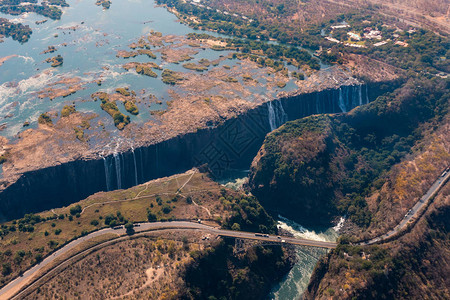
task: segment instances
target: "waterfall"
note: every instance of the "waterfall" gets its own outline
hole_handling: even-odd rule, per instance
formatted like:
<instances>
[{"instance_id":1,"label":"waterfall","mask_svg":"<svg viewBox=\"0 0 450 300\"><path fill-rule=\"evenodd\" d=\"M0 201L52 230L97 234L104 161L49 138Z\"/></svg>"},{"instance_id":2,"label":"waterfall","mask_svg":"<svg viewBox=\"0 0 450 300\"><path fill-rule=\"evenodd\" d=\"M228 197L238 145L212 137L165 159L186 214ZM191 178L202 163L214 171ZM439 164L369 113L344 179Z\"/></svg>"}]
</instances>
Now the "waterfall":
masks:
<instances>
[{"instance_id":1,"label":"waterfall","mask_svg":"<svg viewBox=\"0 0 450 300\"><path fill-rule=\"evenodd\" d=\"M369 102L368 91L368 86L366 83L365 87L366 93L366 104L370 103Z\"/></svg>"},{"instance_id":2,"label":"waterfall","mask_svg":"<svg viewBox=\"0 0 450 300\"><path fill-rule=\"evenodd\" d=\"M134 150L134 148L132 148L132 152L134 164L134 169L135 181L135 185L138 185L138 181L137 168L136 158Z\"/></svg>"},{"instance_id":3,"label":"waterfall","mask_svg":"<svg viewBox=\"0 0 450 300\"><path fill-rule=\"evenodd\" d=\"M159 144L156 144L155 147L156 165L156 170L155 170L157 175L159 176L159 156L158 152Z\"/></svg>"},{"instance_id":4,"label":"waterfall","mask_svg":"<svg viewBox=\"0 0 450 300\"><path fill-rule=\"evenodd\" d=\"M116 174L117 182L117 189L121 189L121 172L120 157L118 153L114 153L113 155L115 163Z\"/></svg>"},{"instance_id":5,"label":"waterfall","mask_svg":"<svg viewBox=\"0 0 450 300\"><path fill-rule=\"evenodd\" d=\"M279 126L283 125L285 123L288 121L288 116L284 109L282 104L281 101L278 101L279 111L280 112L279 117Z\"/></svg>"},{"instance_id":6,"label":"waterfall","mask_svg":"<svg viewBox=\"0 0 450 300\"><path fill-rule=\"evenodd\" d=\"M106 185L107 191L109 191L111 190L110 183L110 173L108 163L106 158L104 157L102 157L104 162L105 175L106 181Z\"/></svg>"},{"instance_id":7,"label":"waterfall","mask_svg":"<svg viewBox=\"0 0 450 300\"><path fill-rule=\"evenodd\" d=\"M357 96L358 98L357 92L358 86L352 86L352 101L351 105L353 105L350 107L354 108L358 106L358 101Z\"/></svg>"},{"instance_id":8,"label":"waterfall","mask_svg":"<svg viewBox=\"0 0 450 300\"><path fill-rule=\"evenodd\" d=\"M320 100L319 97L319 93L316 93L316 114L319 114L320 113L319 104Z\"/></svg>"},{"instance_id":9,"label":"waterfall","mask_svg":"<svg viewBox=\"0 0 450 300\"><path fill-rule=\"evenodd\" d=\"M362 85L359 85L358 89L359 95L359 105L361 106L363 104L362 101Z\"/></svg>"},{"instance_id":10,"label":"waterfall","mask_svg":"<svg viewBox=\"0 0 450 300\"><path fill-rule=\"evenodd\" d=\"M268 103L267 101L268 107L268 113L269 123L271 131L275 130L277 127L276 128L275 113L271 101L269 101Z\"/></svg>"},{"instance_id":11,"label":"waterfall","mask_svg":"<svg viewBox=\"0 0 450 300\"><path fill-rule=\"evenodd\" d=\"M344 100L343 95L342 87L340 87L339 90L339 106L341 110L341 111L345 113L346 112L346 108Z\"/></svg>"},{"instance_id":12,"label":"waterfall","mask_svg":"<svg viewBox=\"0 0 450 300\"><path fill-rule=\"evenodd\" d=\"M141 175L141 179L142 181L146 180L144 179L144 175L143 171L144 173L143 162L143 154L142 150L143 152L142 148L139 148L140 152L140 163L141 173L140 171Z\"/></svg>"},{"instance_id":13,"label":"waterfall","mask_svg":"<svg viewBox=\"0 0 450 300\"><path fill-rule=\"evenodd\" d=\"M125 165L126 159L125 161L123 153L119 153L120 155L120 163L121 169L120 167L121 173L120 173L121 181L121 187L122 185L122 177L125 177L125 181L126 180L126 176L125 174L126 170ZM123 171L124 174L122 174ZM123 175L125 176L122 176Z\"/></svg>"},{"instance_id":14,"label":"waterfall","mask_svg":"<svg viewBox=\"0 0 450 300\"><path fill-rule=\"evenodd\" d=\"M287 122L288 118L280 101L269 101L268 103L267 101L268 109L268 113L269 123L271 131L275 130L286 122Z\"/></svg>"}]
</instances>

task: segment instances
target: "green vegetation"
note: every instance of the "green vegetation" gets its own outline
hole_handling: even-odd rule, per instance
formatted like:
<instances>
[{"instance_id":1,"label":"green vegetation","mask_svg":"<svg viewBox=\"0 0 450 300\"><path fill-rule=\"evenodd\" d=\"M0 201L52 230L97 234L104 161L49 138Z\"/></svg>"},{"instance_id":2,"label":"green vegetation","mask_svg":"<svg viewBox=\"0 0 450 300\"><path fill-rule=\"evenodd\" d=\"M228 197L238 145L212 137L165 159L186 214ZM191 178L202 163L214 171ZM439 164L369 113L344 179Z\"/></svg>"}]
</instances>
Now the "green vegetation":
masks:
<instances>
[{"instance_id":1,"label":"green vegetation","mask_svg":"<svg viewBox=\"0 0 450 300\"><path fill-rule=\"evenodd\" d=\"M81 213L82 211L82 209L80 205L76 205L70 208L70 213L71 215L75 215Z\"/></svg>"},{"instance_id":2,"label":"green vegetation","mask_svg":"<svg viewBox=\"0 0 450 300\"><path fill-rule=\"evenodd\" d=\"M137 106L134 101L130 101L128 100L124 102L125 109L130 113L134 115L138 115L139 114L139 110Z\"/></svg>"},{"instance_id":3,"label":"green vegetation","mask_svg":"<svg viewBox=\"0 0 450 300\"><path fill-rule=\"evenodd\" d=\"M138 65L137 67L136 65L136 71L139 75L140 74L148 76L155 78L157 77L157 74L150 68L152 67L142 65Z\"/></svg>"},{"instance_id":4,"label":"green vegetation","mask_svg":"<svg viewBox=\"0 0 450 300\"><path fill-rule=\"evenodd\" d=\"M147 49L138 49L137 51L139 55L146 55L151 58L154 59L156 59L156 55L152 53L153 52Z\"/></svg>"},{"instance_id":5,"label":"green vegetation","mask_svg":"<svg viewBox=\"0 0 450 300\"><path fill-rule=\"evenodd\" d=\"M450 208L441 203L421 221L413 231L412 235L408 234L395 241L385 245L357 246L350 244L351 238L343 237L335 250L330 253L326 259L322 260L316 268L313 277L314 284L321 280L321 284L315 293L315 298L321 298L320 295L330 295L330 289L334 290L337 298L342 298L343 293L352 298L365 299L401 299L413 295L421 295L425 298L445 298L448 293L448 288L442 279L443 269L440 264L430 265L429 261L446 261L447 250L449 245L450 237L448 222L448 215ZM426 286L419 284L426 277L428 283Z\"/></svg>"},{"instance_id":6,"label":"green vegetation","mask_svg":"<svg viewBox=\"0 0 450 300\"><path fill-rule=\"evenodd\" d=\"M214 8L200 7L181 0L157 0L158 4L163 4L176 10L181 21L196 29L205 29L251 40L242 42L243 51L254 50L252 46L246 48L246 44L259 43L273 49L282 48L290 49L285 46L268 44L263 41L274 39L284 45L292 45L298 51L302 51L294 46L301 46L315 50L321 47L331 50L322 52L321 59L333 63L345 63L346 55L352 53L363 54L407 70L413 70L417 72L434 74L440 71L449 72L450 54L448 50L449 39L445 36L439 36L429 31L422 29L412 31L396 30L397 20L373 12L370 6L365 9L339 15L321 23L307 22L307 24L299 24L301 19L296 21L292 18L299 9L298 3L294 1L285 1L281 3L273 3L273 1L263 1L245 0L241 5L258 9L260 13L251 15L252 21L239 15L227 14L220 12L224 7L220 2L208 4ZM323 31L330 33L332 26L345 21L351 26L351 30L357 33L362 33L364 28L370 27L380 30L384 40L391 40L380 48L372 45L378 41L363 41L367 48L356 48L334 43L327 40L322 35ZM303 53L296 61L306 63L313 69L320 68L317 60L307 53ZM333 37L341 41L347 40L347 29L333 30ZM406 42L409 46L394 45L395 41ZM219 46L212 49L221 50L227 49L230 45L226 47ZM277 53L277 58L281 58L281 54ZM234 12L240 14L241 10ZM405 26L401 23L400 28Z\"/></svg>"},{"instance_id":7,"label":"green vegetation","mask_svg":"<svg viewBox=\"0 0 450 300\"><path fill-rule=\"evenodd\" d=\"M58 20L61 18L62 12L60 9L54 6L49 6L45 4L41 5L32 4L22 5L16 5L18 4L11 5L7 5L3 2L0 6L0 12L5 14L16 15L20 15L27 12L33 12L50 18L54 20ZM34 2L32 1L25 1L28 2ZM16 2L22 2L21 0Z\"/></svg>"},{"instance_id":8,"label":"green vegetation","mask_svg":"<svg viewBox=\"0 0 450 300\"><path fill-rule=\"evenodd\" d=\"M337 22L345 21L350 25L353 32L363 34L365 28L373 28L379 30L384 39L389 42L385 45L378 47L373 46L378 40L366 42L367 48L354 48L336 44L325 40L315 41L315 44L331 48L330 52L325 52L320 58L330 62L342 62L340 53L351 53L362 54L375 59L380 60L404 70L413 71L424 74L428 72L435 74L440 71L450 72L450 53L448 49L449 40L448 37L437 35L430 31L424 29L402 30L397 30L395 26L386 26L386 22L390 23L394 22L375 14L354 13L340 16L337 20L331 20L327 23L323 23L319 29L317 26L315 30L318 35L321 28L329 32L332 30L329 28ZM343 40L347 38L347 30L333 30L333 36L339 40ZM395 42L401 42L406 43L406 47L400 45L396 45Z\"/></svg>"},{"instance_id":9,"label":"green vegetation","mask_svg":"<svg viewBox=\"0 0 450 300\"><path fill-rule=\"evenodd\" d=\"M167 84L174 85L184 80L184 77L179 73L168 69L164 69L162 73L162 81Z\"/></svg>"},{"instance_id":10,"label":"green vegetation","mask_svg":"<svg viewBox=\"0 0 450 300\"><path fill-rule=\"evenodd\" d=\"M209 69L205 66L201 64L189 63L185 63L187 64L183 64L183 67L187 69L194 70L200 72L202 72Z\"/></svg>"},{"instance_id":11,"label":"green vegetation","mask_svg":"<svg viewBox=\"0 0 450 300\"><path fill-rule=\"evenodd\" d=\"M283 60L298 67L305 65L312 69L319 70L320 66L319 61L310 55L306 50L291 46L271 44L261 41L225 38L219 38L206 34L191 33L187 36L192 39L202 39L217 40L226 43L226 47L223 47L224 50L237 50L241 52L233 55L240 59L249 59L252 61L256 62L262 67L271 67L278 71L284 69L284 65Z\"/></svg>"},{"instance_id":12,"label":"green vegetation","mask_svg":"<svg viewBox=\"0 0 450 300\"><path fill-rule=\"evenodd\" d=\"M73 105L65 105L62 110L61 112L61 116L63 117L67 117L72 114L76 112L75 106Z\"/></svg>"},{"instance_id":13,"label":"green vegetation","mask_svg":"<svg viewBox=\"0 0 450 300\"><path fill-rule=\"evenodd\" d=\"M24 43L28 41L32 33L31 29L28 25L24 25L20 23L13 23L8 20L4 18L0 18L0 35L4 35L6 37L12 37L12 39L17 41L21 43Z\"/></svg>"},{"instance_id":14,"label":"green vegetation","mask_svg":"<svg viewBox=\"0 0 450 300\"><path fill-rule=\"evenodd\" d=\"M48 3L48 4L53 5L55 5L63 7L69 7L69 4L67 4L66 0L49 0Z\"/></svg>"},{"instance_id":15,"label":"green vegetation","mask_svg":"<svg viewBox=\"0 0 450 300\"><path fill-rule=\"evenodd\" d=\"M97 194L70 206L56 209L56 214L51 211L35 214L27 214L21 219L1 224L0 231L2 249L0 255L1 262L10 265L6 270L8 274L0 278L0 286L3 286L13 278L57 249L73 239L104 227L112 227L125 225L129 232L130 224L148 221L165 221L175 219L207 219L208 215L205 210L198 210L193 201L198 205L208 208L213 215L219 220L224 220L225 228L235 223L240 223L240 227L247 230L270 232L276 231L276 224L253 197L249 197L230 190L220 189L219 185L207 178L206 174L196 173L191 177L192 173L186 173L151 182L146 186L137 186L130 189ZM23 249L26 254L20 259L15 259L15 253ZM188 181L180 193L180 185ZM227 221L228 217L232 220Z\"/></svg>"},{"instance_id":16,"label":"green vegetation","mask_svg":"<svg viewBox=\"0 0 450 300\"><path fill-rule=\"evenodd\" d=\"M382 96L368 105L356 109L350 114L313 116L287 123L279 129L266 137L263 148L265 153L253 170L251 181L252 191L264 205L272 209L276 203L276 210L293 218L299 218L304 222L328 222L331 217L337 215L346 215L359 226L366 227L371 224L372 218L365 199L375 189L380 188L386 171L408 154L415 142L424 137L421 129L424 123L435 123L442 119L448 108L448 82L440 79L428 80L412 80L393 93Z\"/></svg>"},{"instance_id":17,"label":"green vegetation","mask_svg":"<svg viewBox=\"0 0 450 300\"><path fill-rule=\"evenodd\" d=\"M128 87L124 87L126 88L116 88L116 93L118 93L126 97L130 96L131 94Z\"/></svg>"},{"instance_id":18,"label":"green vegetation","mask_svg":"<svg viewBox=\"0 0 450 300\"><path fill-rule=\"evenodd\" d=\"M235 78L231 77L226 77L222 79L224 82L231 83L236 83L239 81Z\"/></svg>"},{"instance_id":19,"label":"green vegetation","mask_svg":"<svg viewBox=\"0 0 450 300\"><path fill-rule=\"evenodd\" d=\"M113 118L115 126L120 130L123 130L130 122L130 117L125 115L121 113L117 106L115 102L109 101L109 97L106 93L102 92L98 92L92 95L95 101L99 98L102 102L100 106L102 109L108 113ZM116 92L124 95L131 95L127 88L117 88Z\"/></svg>"},{"instance_id":20,"label":"green vegetation","mask_svg":"<svg viewBox=\"0 0 450 300\"><path fill-rule=\"evenodd\" d=\"M103 8L108 9L110 8L112 2L109 0L97 0L95 4L98 6L102 6Z\"/></svg>"},{"instance_id":21,"label":"green vegetation","mask_svg":"<svg viewBox=\"0 0 450 300\"><path fill-rule=\"evenodd\" d=\"M222 223L223 227L227 229L255 232L269 233L273 234L277 232L276 222L273 219L263 208L255 197L251 196L245 196L241 195L235 196L227 191L226 189L221 189L221 196L219 200L224 207L232 211L233 213L227 220Z\"/></svg>"},{"instance_id":22,"label":"green vegetation","mask_svg":"<svg viewBox=\"0 0 450 300\"><path fill-rule=\"evenodd\" d=\"M57 55L57 56L50 58L46 59L46 62L51 63L52 68L53 67L57 67L62 65L63 63L63 57L61 55Z\"/></svg>"},{"instance_id":23,"label":"green vegetation","mask_svg":"<svg viewBox=\"0 0 450 300\"><path fill-rule=\"evenodd\" d=\"M187 267L183 277L186 283L186 290L181 296L182 299L262 299L267 295L271 288L273 283L281 279L291 266L290 260L280 246L266 247L257 247L250 249L245 253L241 255L233 255L232 248L232 241L225 241L211 249L201 252L190 252L195 261Z\"/></svg>"},{"instance_id":24,"label":"green vegetation","mask_svg":"<svg viewBox=\"0 0 450 300\"><path fill-rule=\"evenodd\" d=\"M53 124L51 117L46 113L42 113L39 117L38 119L38 123L40 124L44 124L50 126Z\"/></svg>"},{"instance_id":25,"label":"green vegetation","mask_svg":"<svg viewBox=\"0 0 450 300\"><path fill-rule=\"evenodd\" d=\"M145 63L131 62L133 63L128 63L124 65L123 66L124 69L129 70L134 68L138 74L140 74L148 76L155 78L157 77L157 74L151 69L156 69L161 70L161 68L156 64L152 62Z\"/></svg>"},{"instance_id":26,"label":"green vegetation","mask_svg":"<svg viewBox=\"0 0 450 300\"><path fill-rule=\"evenodd\" d=\"M74 130L76 137L79 141L85 141L84 131L81 129L77 127L75 127Z\"/></svg>"},{"instance_id":27,"label":"green vegetation","mask_svg":"<svg viewBox=\"0 0 450 300\"><path fill-rule=\"evenodd\" d=\"M299 80L304 80L305 78L304 74L299 72L293 71L291 74L291 76L298 79Z\"/></svg>"},{"instance_id":28,"label":"green vegetation","mask_svg":"<svg viewBox=\"0 0 450 300\"><path fill-rule=\"evenodd\" d=\"M128 223L125 224L126 233L129 235L131 235L135 233L134 226L133 224L128 222Z\"/></svg>"}]
</instances>

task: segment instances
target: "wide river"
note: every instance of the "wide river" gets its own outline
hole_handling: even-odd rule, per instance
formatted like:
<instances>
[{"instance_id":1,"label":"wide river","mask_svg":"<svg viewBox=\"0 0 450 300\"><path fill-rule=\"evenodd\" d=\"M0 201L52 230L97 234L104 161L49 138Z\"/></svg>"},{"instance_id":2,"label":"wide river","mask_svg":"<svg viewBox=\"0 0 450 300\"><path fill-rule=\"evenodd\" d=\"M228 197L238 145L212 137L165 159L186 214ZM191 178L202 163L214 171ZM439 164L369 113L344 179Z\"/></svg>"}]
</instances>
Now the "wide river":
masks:
<instances>
[{"instance_id":1,"label":"wide river","mask_svg":"<svg viewBox=\"0 0 450 300\"><path fill-rule=\"evenodd\" d=\"M183 72L195 72L184 69L181 64L169 63L164 60L159 52L155 52L157 59L140 56L127 60L116 57L117 50L130 50L127 46L153 30L166 35L182 36L196 31L178 22L176 17L164 8L155 6L154 0L129 0L113 1L110 9L105 10L95 5L93 0L69 1L70 7L63 8L62 20L50 20L38 26L35 22L47 18L33 13L16 16L5 15L0 13L0 17L29 25L33 31L30 40L23 45L7 37L0 45L0 58L12 56L0 66L0 124L7 126L0 134L12 140L23 129L23 122L29 122L31 128L37 127L37 118L41 113L51 111L60 111L64 105L75 104L77 110L83 112L95 112L109 131L117 133L111 119L107 113L101 110L99 103L91 101L90 94L99 91L111 92L118 87L128 87L132 90L141 91L140 96L144 98L153 95L162 101L162 107L166 107L165 103L171 99L168 93L169 87L161 81L161 71L155 70L159 78L144 77L132 70L128 71L121 67L128 61L147 62L151 61L171 70ZM283 281L272 290L271 299L297 299L305 289L318 258L325 254L324 250L299 249L297 253L298 261ZM83 88L75 93L64 98L60 97L53 100L38 97L38 92L50 86L65 88L57 82L68 78L78 78ZM337 234L333 229L322 230L318 233L280 217L280 226L298 236L331 241L336 240ZM154 104L145 106L138 103L140 113L136 116L128 114L122 106L118 105L120 110L131 117L132 122L143 123L152 118L150 111L162 108ZM227 55L228 51L213 51L209 49L203 49L193 56L193 63L203 58L214 60ZM274 98L277 91L269 91L263 88L253 88L250 102L257 98ZM62 66L53 69L45 60L58 54L64 57L64 62ZM234 66L239 60L228 59L219 63L219 67L225 65ZM55 46L58 50L54 53L41 54L49 46ZM295 90L297 86L291 80L283 91ZM102 78L102 85L98 86L95 80ZM262 78L259 83L265 84Z\"/></svg>"},{"instance_id":2,"label":"wide river","mask_svg":"<svg viewBox=\"0 0 450 300\"><path fill-rule=\"evenodd\" d=\"M163 83L161 79L161 71L157 70L158 78L139 75L132 69L128 71L122 68L123 64L133 61L140 62L152 62L175 71L192 72L182 67L182 64L169 63L161 58L161 53L155 51L156 59L151 59L144 55L128 59L115 57L118 50L130 50L127 46L153 30L166 35L182 36L196 31L178 22L175 16L162 7L156 7L154 0L129 0L113 1L110 9L105 10L95 5L93 0L84 0L78 1L68 0L70 7L64 8L61 20L50 20L38 26L35 22L46 18L34 13L12 16L0 13L0 17L7 18L30 26L34 30L28 43L21 44L7 37L0 45L0 58L13 56L0 66L0 124L7 125L0 134L11 139L19 132L23 130L22 124L29 121L31 129L37 126L37 118L41 113L51 111L59 112L64 105L75 104L78 111L98 113L98 117L110 131L116 131L110 117L100 109L99 102L90 101L90 94L99 91L111 92L118 87L127 87L137 92L139 97L144 98L154 94L162 103L149 105L138 103L140 113L136 116L127 113L122 105L118 105L120 110L131 117L132 122L139 124L152 119L150 111L167 107L165 103L171 99L167 92L169 88L176 89ZM69 78L78 78L83 89L66 97L58 97L52 101L48 98L39 99L38 93L47 87L66 88L57 82ZM194 63L203 58L214 60L227 55L229 51L214 51L210 49L197 49L200 53L192 55ZM258 98L272 98L276 96L276 91L268 91L263 88L253 88L251 97L245 100L252 101ZM45 60L59 54L65 59L62 66L53 69ZM219 67L225 65L232 66L240 61L234 59L228 59L220 62ZM49 46L55 46L58 50L53 53L41 54ZM291 80L283 90L287 91L296 89L296 85ZM103 84L99 87L94 81L101 78ZM264 86L264 78L258 82Z\"/></svg>"}]
</instances>

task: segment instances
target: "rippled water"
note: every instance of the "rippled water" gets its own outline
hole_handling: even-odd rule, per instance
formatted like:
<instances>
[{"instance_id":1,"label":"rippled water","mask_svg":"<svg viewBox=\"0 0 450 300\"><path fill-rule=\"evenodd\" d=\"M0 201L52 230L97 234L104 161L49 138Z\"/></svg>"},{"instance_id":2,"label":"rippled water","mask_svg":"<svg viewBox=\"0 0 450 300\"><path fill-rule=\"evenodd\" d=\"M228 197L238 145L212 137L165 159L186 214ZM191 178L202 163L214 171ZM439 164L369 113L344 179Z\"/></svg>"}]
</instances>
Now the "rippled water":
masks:
<instances>
[{"instance_id":1,"label":"rippled water","mask_svg":"<svg viewBox=\"0 0 450 300\"><path fill-rule=\"evenodd\" d=\"M319 248L309 247L299 247L296 247L297 262L283 280L278 285L274 287L270 295L269 299L285 300L290 299L300 299L308 284L314 268L320 257L327 254L327 250ZM321 241L336 241L338 234L335 227L329 228L307 228L286 218L279 216L278 226L297 237Z\"/></svg>"},{"instance_id":2,"label":"rippled water","mask_svg":"<svg viewBox=\"0 0 450 300\"><path fill-rule=\"evenodd\" d=\"M4 39L4 43L0 43L0 58L15 55L0 66L0 123L7 123L7 129L0 133L11 138L22 129L22 124L26 121L31 122L31 127L36 126L36 120L41 113L53 110L59 112L64 105L75 103L78 111L97 113L110 131L115 131L111 118L100 108L100 104L90 101L90 94L99 91L112 92L115 88L128 86L142 96L154 95L163 102L162 106L154 104L149 108L143 104L137 104L140 110L139 116L129 115L132 122L142 123L152 119L150 110L167 108L165 104L170 98L167 92L171 87L161 82L161 71L155 70L159 77L155 78L139 75L134 70L127 71L121 66L130 61L143 62L152 61L172 70L195 73L182 68L182 64L166 63L158 52L153 53L158 57L154 60L143 55L128 59L116 58L117 50L130 50L127 46L152 30L160 32L164 35L185 35L196 31L178 22L175 16L162 7L156 7L153 0L129 0L113 1L110 10L105 10L95 5L93 0L68 1L71 7L63 8L62 20L49 20L39 26L34 23L45 18L32 12L16 17L0 13L0 17L5 17L30 26L33 32L29 41L23 45L9 38ZM51 101L47 98L39 99L36 93L51 84L68 77L79 77L84 89L64 98L57 98ZM199 54L193 55L195 62L203 58L213 60L222 55L227 56L229 51L198 50ZM257 98L271 98L276 95L275 91L268 91L260 87L247 87L252 93L250 101ZM53 68L44 60L59 54L65 59L62 66ZM226 59L218 65L234 66L239 61ZM54 46L59 50L53 53L40 54L50 46ZM291 80L284 90L296 90L296 86ZM101 88L93 81L102 78ZM122 105L117 105L124 114L128 114ZM221 92L211 89L210 94ZM208 32L213 35L220 35Z\"/></svg>"},{"instance_id":3,"label":"rippled water","mask_svg":"<svg viewBox=\"0 0 450 300\"><path fill-rule=\"evenodd\" d=\"M297 246L296 251L297 261L290 271L281 282L274 286L269 296L269 299L280 300L300 299L308 284L315 266L320 258L328 253L326 249L311 247L303 247ZM342 226L345 219L342 217L336 226L327 228L322 227L312 228L305 227L291 220L278 215L278 226L284 230L289 232L296 237L320 241L330 241L335 242L339 236L338 232ZM249 170L235 170L230 172L225 176L217 180L220 184L235 190L241 189L248 177Z\"/></svg>"}]
</instances>

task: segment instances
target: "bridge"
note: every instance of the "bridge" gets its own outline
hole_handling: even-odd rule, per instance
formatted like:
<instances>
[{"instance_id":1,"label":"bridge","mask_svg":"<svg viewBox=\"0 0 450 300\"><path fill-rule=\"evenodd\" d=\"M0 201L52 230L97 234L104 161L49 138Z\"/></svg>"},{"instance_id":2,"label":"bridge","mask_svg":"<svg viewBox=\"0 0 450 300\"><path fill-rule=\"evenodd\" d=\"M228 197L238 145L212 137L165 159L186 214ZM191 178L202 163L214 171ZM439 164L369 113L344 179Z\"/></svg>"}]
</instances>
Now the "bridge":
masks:
<instances>
[{"instance_id":1,"label":"bridge","mask_svg":"<svg viewBox=\"0 0 450 300\"><path fill-rule=\"evenodd\" d=\"M109 245L113 242L124 240L129 238L123 225L113 228L107 228L96 231L75 240L67 244L63 247L47 257L41 262L28 270L21 276L12 281L0 290L0 299L22 299L41 284L62 270L68 265L101 248ZM315 247L330 249L335 248L337 244L332 242L317 241L305 239L279 236L266 234L227 230L195 222L181 221L172 221L168 222L148 222L135 224L135 236L143 235L149 232L154 232L172 230L195 230L223 237L229 237L241 240L249 240L267 244L278 245L295 245ZM118 238L101 243L67 258L66 255L73 249L85 242L93 238L110 233L117 234Z\"/></svg>"},{"instance_id":2,"label":"bridge","mask_svg":"<svg viewBox=\"0 0 450 300\"><path fill-rule=\"evenodd\" d=\"M47 257L43 261L29 269L21 276L12 281L0 290L0 299L23 298L32 290L38 286L39 284L78 259L80 259L96 250L115 242L127 239L125 228L122 225L114 228L107 228L96 231L72 241L63 247ZM195 222L181 221L173 221L169 222L148 222L135 224L135 237L153 231L182 230L195 230L216 235L217 236L235 238L235 253L238 253L256 245L293 245L331 249L336 247L337 243L274 235L228 230ZM360 245L368 245L383 242L393 237L413 221L417 219L440 189L446 184L450 177L450 168L448 167L438 178L427 192L408 212L398 225L394 229L379 237L358 243ZM63 256L82 243L91 239L109 233L117 234L118 238L101 243L71 256L67 258Z\"/></svg>"}]
</instances>

